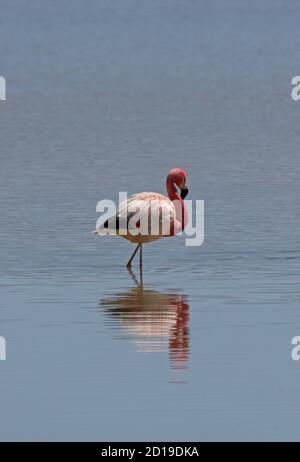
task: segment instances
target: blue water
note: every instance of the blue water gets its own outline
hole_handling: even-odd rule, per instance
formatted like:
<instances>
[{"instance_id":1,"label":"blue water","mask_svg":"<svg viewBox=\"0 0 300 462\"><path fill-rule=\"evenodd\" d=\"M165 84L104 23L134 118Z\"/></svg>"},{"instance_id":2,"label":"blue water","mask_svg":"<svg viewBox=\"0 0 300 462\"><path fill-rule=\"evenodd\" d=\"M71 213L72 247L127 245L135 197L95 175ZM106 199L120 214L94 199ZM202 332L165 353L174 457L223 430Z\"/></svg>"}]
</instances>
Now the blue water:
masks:
<instances>
[{"instance_id":1,"label":"blue water","mask_svg":"<svg viewBox=\"0 0 300 462\"><path fill-rule=\"evenodd\" d=\"M299 226L300 167L299 148L300 104L290 99L292 77L300 72L299 23L300 5L297 1L135 0L56 0L49 2L13 0L0 0L0 72L7 80L7 102L0 101L0 214L0 335L7 339L7 360L0 362L0 440L207 440L299 440L299 397L300 363L291 360L291 337L300 335L299 288L300 257ZM205 200L205 241L202 247L186 247L182 237L163 240L144 247L144 290L138 286L139 275L135 264L132 276L124 266L133 249L131 244L117 237L103 238L90 234L97 221L96 204L102 198L118 199L118 192L156 191L165 193L165 174L173 166L182 166L188 171L189 198Z\"/></svg>"}]
</instances>

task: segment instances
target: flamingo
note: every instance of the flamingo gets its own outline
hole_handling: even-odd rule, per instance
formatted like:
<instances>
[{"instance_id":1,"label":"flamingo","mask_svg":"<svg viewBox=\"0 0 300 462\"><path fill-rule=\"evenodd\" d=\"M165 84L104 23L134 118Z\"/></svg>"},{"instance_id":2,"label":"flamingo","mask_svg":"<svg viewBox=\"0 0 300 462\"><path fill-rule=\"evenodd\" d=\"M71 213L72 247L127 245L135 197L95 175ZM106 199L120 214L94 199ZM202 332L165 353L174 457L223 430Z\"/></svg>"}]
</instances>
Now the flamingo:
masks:
<instances>
[{"instance_id":1,"label":"flamingo","mask_svg":"<svg viewBox=\"0 0 300 462\"><path fill-rule=\"evenodd\" d=\"M185 170L181 168L174 168L169 171L166 180L166 186L168 197L159 193L151 192L142 192L128 197L126 201L122 202L115 216L111 217L92 233L100 235L107 234L117 234L137 245L127 264L129 271L133 260L139 249L140 253L140 270L142 270L142 248L143 244L152 242L161 238L175 235L183 231L187 223L188 215L186 206L184 199L188 193L187 180L187 175ZM134 219L135 214L131 211L138 211L138 219L135 224L135 228L142 228L141 223L147 223L147 227L148 232L139 232L134 234L131 232L132 228L131 219ZM151 219L153 213L157 212L159 219L159 228L157 233L150 233ZM168 233L162 225L164 221L168 222L169 226ZM126 230L123 227L122 222L125 223Z\"/></svg>"}]
</instances>

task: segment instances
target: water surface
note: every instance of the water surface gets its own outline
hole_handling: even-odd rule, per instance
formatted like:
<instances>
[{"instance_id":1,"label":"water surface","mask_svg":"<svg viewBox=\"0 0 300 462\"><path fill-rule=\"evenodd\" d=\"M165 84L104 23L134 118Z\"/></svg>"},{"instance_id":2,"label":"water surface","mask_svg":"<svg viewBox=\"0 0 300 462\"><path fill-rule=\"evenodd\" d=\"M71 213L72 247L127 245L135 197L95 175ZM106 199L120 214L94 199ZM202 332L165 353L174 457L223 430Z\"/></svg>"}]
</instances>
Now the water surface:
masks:
<instances>
[{"instance_id":1,"label":"water surface","mask_svg":"<svg viewBox=\"0 0 300 462\"><path fill-rule=\"evenodd\" d=\"M0 0L0 72L7 80L7 102L0 102L0 190L0 334L7 340L7 361L0 361L0 440L258 440L299 439L298 421L300 364L291 360L291 337L300 335L299 292L300 253L298 204L300 192L299 127L300 105L290 100L291 78L299 73L299 3L292 1L163 1L105 0L86 2L82 0L44 2L15 0ZM203 247L186 247L181 237L159 241L144 248L144 288L139 287L139 275L135 265L131 274L124 268L133 246L119 238L103 238L90 234L97 220L96 205L101 198L118 199L118 191L164 191L166 173L173 166L183 166L189 173L190 198L205 200L205 241Z\"/></svg>"}]
</instances>

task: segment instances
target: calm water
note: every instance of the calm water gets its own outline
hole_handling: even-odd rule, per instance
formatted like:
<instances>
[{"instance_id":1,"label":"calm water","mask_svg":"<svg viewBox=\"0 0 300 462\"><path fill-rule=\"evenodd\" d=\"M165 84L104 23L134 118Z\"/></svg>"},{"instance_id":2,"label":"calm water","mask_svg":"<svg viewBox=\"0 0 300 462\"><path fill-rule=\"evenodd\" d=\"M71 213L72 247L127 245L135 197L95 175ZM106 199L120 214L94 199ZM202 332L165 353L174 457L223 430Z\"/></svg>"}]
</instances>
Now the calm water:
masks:
<instances>
[{"instance_id":1,"label":"calm water","mask_svg":"<svg viewBox=\"0 0 300 462\"><path fill-rule=\"evenodd\" d=\"M299 24L300 4L295 1L271 1L121 0L111 1L57 0L52 2L0 0L0 72L7 80L7 102L0 102L0 211L0 334L7 340L7 361L0 361L0 440L167 440L298 439L300 364L291 360L291 337L300 334L299 145L300 104L290 100L291 78L300 72ZM89 234L97 222L96 202L103 198L117 199L119 191L136 192L146 190L164 192L165 173L177 164L189 172L190 198L205 200L205 241L203 247L186 247L180 236L144 247L144 291L137 285L138 273L129 274L124 266L133 246L119 238L103 238Z\"/></svg>"}]
</instances>

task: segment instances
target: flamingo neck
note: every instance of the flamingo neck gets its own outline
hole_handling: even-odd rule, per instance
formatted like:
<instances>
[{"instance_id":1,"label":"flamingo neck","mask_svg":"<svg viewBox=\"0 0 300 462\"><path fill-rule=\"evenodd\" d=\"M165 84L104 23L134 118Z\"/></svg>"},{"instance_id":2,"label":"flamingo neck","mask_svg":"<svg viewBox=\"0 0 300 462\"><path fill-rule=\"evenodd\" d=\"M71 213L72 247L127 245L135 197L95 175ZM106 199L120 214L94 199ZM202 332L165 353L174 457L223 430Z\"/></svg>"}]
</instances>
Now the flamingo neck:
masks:
<instances>
[{"instance_id":1,"label":"flamingo neck","mask_svg":"<svg viewBox=\"0 0 300 462\"><path fill-rule=\"evenodd\" d=\"M174 225L174 234L181 232L184 228L187 222L187 219L188 215L186 206L183 199L180 196L174 184L174 182L171 177L171 179L167 179L167 181L166 186L169 198L174 204L176 215L176 222Z\"/></svg>"}]
</instances>

